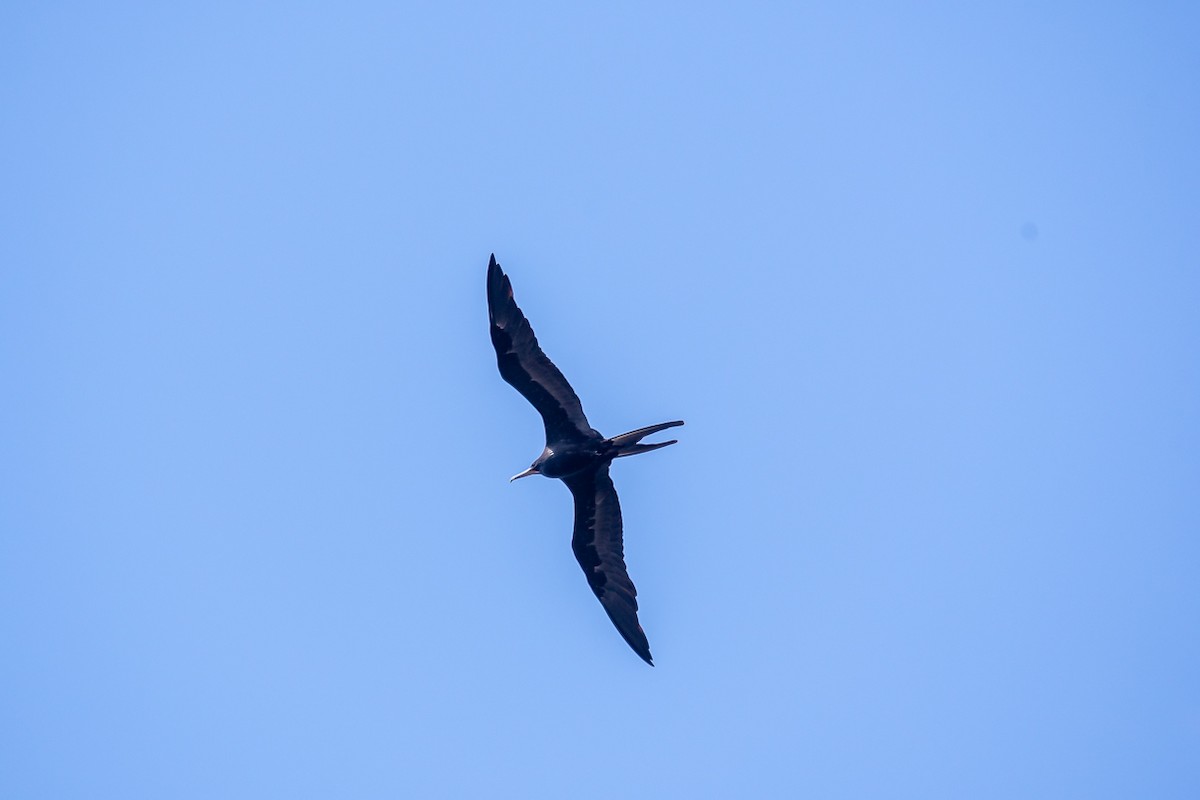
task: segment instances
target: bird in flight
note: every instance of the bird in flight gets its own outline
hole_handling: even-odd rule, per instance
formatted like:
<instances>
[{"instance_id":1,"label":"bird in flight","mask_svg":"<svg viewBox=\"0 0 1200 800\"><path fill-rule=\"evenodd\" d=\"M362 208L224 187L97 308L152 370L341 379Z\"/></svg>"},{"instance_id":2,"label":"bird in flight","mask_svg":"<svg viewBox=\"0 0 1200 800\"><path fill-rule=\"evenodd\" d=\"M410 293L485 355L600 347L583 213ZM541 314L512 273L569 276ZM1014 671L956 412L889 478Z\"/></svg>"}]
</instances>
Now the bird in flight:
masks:
<instances>
[{"instance_id":1,"label":"bird in flight","mask_svg":"<svg viewBox=\"0 0 1200 800\"><path fill-rule=\"evenodd\" d=\"M608 472L614 458L641 454L673 444L678 440L645 444L639 442L646 436L684 423L679 420L645 427L607 439L589 425L579 399L567 380L540 348L532 328L513 298L512 285L492 254L488 268L487 291L491 336L501 376L528 400L544 419L546 446L530 468L514 476L512 480L538 474L563 480L574 497L574 526L572 548L590 586L619 633L638 656L653 667L648 640L637 618L637 593L624 563L622 518L617 495Z\"/></svg>"}]
</instances>

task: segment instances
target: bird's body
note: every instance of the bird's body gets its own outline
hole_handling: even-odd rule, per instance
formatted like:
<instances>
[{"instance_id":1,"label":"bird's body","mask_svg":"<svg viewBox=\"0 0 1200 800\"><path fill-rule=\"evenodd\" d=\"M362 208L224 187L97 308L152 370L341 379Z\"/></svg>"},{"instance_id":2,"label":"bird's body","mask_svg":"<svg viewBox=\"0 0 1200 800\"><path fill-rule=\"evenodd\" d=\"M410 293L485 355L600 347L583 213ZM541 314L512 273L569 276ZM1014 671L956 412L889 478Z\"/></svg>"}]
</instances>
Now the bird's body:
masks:
<instances>
[{"instance_id":1,"label":"bird's body","mask_svg":"<svg viewBox=\"0 0 1200 800\"><path fill-rule=\"evenodd\" d=\"M574 496L575 520L572 548L589 584L622 637L643 660L653 665L647 639L637 619L636 591L624 565L622 520L618 499L608 472L614 458L638 454L674 444L676 440L642 445L639 440L657 431L684 424L680 420L651 426L607 439L589 425L577 395L558 369L543 353L529 324L513 298L511 283L492 255L488 269L487 290L491 336L502 377L528 399L544 419L546 447L530 468L512 479L538 474L563 480Z\"/></svg>"}]
</instances>

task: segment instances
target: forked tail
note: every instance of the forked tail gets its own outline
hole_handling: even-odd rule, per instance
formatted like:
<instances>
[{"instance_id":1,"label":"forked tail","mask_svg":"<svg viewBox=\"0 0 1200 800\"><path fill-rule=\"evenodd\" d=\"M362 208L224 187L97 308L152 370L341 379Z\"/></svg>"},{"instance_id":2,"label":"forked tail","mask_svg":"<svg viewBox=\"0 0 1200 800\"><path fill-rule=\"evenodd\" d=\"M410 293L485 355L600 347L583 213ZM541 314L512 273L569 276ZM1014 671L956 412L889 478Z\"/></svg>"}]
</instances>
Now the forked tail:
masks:
<instances>
[{"instance_id":1,"label":"forked tail","mask_svg":"<svg viewBox=\"0 0 1200 800\"><path fill-rule=\"evenodd\" d=\"M673 444L677 443L677 439L659 443L645 444L639 443L642 438L665 429L683 425L683 420L662 423L642 428L613 437L608 440L609 446L615 451L614 458L624 457L651 451Z\"/></svg>"}]
</instances>

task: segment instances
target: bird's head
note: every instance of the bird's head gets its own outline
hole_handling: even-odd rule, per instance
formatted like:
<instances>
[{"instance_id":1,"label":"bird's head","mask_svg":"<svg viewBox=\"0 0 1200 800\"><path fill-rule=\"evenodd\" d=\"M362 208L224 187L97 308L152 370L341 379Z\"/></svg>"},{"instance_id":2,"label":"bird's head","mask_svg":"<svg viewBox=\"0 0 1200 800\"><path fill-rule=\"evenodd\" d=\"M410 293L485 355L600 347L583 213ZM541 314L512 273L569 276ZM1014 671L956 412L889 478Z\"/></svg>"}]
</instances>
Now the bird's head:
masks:
<instances>
[{"instance_id":1,"label":"bird's head","mask_svg":"<svg viewBox=\"0 0 1200 800\"><path fill-rule=\"evenodd\" d=\"M542 465L554 454L548 446L532 464L528 469L510 478L510 482L533 475L542 474Z\"/></svg>"}]
</instances>

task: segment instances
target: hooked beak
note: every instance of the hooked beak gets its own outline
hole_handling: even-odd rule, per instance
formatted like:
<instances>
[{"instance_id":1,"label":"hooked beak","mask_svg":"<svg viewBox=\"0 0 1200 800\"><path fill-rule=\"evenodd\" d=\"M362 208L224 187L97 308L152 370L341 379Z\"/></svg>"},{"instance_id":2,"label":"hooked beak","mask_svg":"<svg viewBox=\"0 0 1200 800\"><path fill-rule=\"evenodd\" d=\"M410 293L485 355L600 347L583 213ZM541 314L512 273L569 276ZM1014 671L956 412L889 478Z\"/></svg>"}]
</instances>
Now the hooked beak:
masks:
<instances>
[{"instance_id":1,"label":"hooked beak","mask_svg":"<svg viewBox=\"0 0 1200 800\"><path fill-rule=\"evenodd\" d=\"M538 473L534 467L530 467L530 468L510 478L510 482L517 480L517 479L527 477Z\"/></svg>"}]
</instances>

